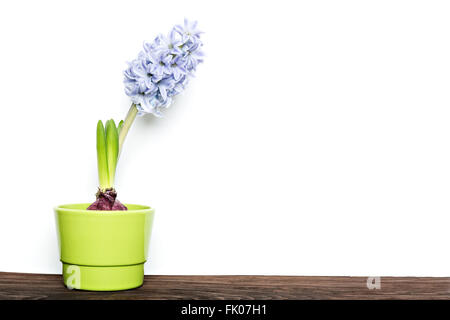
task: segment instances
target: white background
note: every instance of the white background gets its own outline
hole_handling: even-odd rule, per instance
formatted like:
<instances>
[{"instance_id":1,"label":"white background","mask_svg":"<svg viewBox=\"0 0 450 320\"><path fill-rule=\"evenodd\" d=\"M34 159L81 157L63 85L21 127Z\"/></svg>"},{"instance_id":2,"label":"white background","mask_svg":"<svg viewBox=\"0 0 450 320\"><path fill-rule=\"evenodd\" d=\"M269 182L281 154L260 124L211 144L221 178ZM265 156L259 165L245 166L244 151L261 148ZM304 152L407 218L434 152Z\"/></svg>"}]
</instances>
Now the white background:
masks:
<instances>
[{"instance_id":1,"label":"white background","mask_svg":"<svg viewBox=\"0 0 450 320\"><path fill-rule=\"evenodd\" d=\"M139 51L144 40L150 40L187 18L197 19L204 34L206 59L183 96L178 97L163 119L150 117L138 118L129 135L118 168L117 186L121 202L148 204L157 209L147 274L282 274L305 275L410 275L449 276L450 148L450 3L446 1L165 1L1 1L0 10L0 271L60 273L53 207L60 204L93 201L97 185L95 142L96 121L113 117L117 121L126 115L130 102L123 89L123 70Z\"/></svg>"}]
</instances>

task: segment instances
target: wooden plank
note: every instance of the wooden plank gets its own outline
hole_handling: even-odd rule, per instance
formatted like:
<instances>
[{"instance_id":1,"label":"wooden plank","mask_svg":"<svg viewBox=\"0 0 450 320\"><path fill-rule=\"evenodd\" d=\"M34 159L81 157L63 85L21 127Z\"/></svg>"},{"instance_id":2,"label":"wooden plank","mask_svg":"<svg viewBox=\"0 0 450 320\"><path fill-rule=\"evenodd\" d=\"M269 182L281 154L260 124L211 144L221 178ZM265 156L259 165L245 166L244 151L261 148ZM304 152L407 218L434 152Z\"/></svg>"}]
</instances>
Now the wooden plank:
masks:
<instances>
[{"instance_id":1,"label":"wooden plank","mask_svg":"<svg viewBox=\"0 0 450 320\"><path fill-rule=\"evenodd\" d=\"M118 292L93 292L69 290L62 284L61 275L10 273L0 272L0 299L99 299L103 300L118 299L148 300L157 299L299 299L450 299L450 278L414 277L381 277L381 289L368 290L366 283L367 277L321 277L283 276L167 276L157 275L145 276L144 285L137 289Z\"/></svg>"}]
</instances>

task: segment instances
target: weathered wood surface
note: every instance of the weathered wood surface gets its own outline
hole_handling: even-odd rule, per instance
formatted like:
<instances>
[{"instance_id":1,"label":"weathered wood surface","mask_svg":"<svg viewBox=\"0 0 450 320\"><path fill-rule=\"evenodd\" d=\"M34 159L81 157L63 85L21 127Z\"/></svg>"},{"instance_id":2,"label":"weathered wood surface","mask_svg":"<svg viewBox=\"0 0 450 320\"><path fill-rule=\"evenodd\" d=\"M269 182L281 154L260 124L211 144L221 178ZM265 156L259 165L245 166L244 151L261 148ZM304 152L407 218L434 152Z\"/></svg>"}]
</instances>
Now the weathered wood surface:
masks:
<instances>
[{"instance_id":1,"label":"weathered wood surface","mask_svg":"<svg viewBox=\"0 0 450 320\"><path fill-rule=\"evenodd\" d=\"M144 285L137 289L118 292L93 292L69 290L63 285L60 275L10 273L0 272L0 299L50 299L54 300L65 299L97 299L104 300L115 299L136 300L171 299L306 299L450 299L450 278L414 277L381 277L381 288L369 290L366 285L367 277L314 277L292 276L165 276L157 275L145 276Z\"/></svg>"}]
</instances>

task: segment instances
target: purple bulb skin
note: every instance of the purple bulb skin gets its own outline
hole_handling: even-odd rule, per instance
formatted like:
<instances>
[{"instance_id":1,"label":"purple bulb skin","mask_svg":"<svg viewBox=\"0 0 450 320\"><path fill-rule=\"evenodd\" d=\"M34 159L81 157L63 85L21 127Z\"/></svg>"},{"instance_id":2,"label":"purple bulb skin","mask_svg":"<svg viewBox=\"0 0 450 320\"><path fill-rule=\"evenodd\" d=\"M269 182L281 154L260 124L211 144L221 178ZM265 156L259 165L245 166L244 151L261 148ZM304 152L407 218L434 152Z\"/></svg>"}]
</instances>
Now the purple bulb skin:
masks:
<instances>
[{"instance_id":1,"label":"purple bulb skin","mask_svg":"<svg viewBox=\"0 0 450 320\"><path fill-rule=\"evenodd\" d=\"M96 195L96 201L89 206L86 210L91 210L110 211L115 210L124 211L129 209L125 206L118 200L116 200L117 192L112 188L104 190L99 189Z\"/></svg>"}]
</instances>

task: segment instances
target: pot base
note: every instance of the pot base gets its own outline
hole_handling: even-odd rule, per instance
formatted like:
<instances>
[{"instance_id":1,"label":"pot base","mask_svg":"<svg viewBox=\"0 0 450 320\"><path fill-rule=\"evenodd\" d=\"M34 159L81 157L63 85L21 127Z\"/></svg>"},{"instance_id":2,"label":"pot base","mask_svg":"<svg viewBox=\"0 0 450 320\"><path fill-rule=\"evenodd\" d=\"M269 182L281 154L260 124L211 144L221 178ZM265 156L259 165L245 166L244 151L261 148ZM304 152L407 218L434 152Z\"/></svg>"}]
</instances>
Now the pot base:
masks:
<instances>
[{"instance_id":1,"label":"pot base","mask_svg":"<svg viewBox=\"0 0 450 320\"><path fill-rule=\"evenodd\" d=\"M64 283L69 289L73 289L93 291L116 291L137 288L143 284L144 272L144 263L140 264L125 266L83 266L63 263L63 277Z\"/></svg>"}]
</instances>

